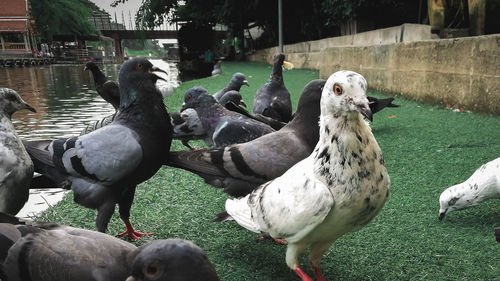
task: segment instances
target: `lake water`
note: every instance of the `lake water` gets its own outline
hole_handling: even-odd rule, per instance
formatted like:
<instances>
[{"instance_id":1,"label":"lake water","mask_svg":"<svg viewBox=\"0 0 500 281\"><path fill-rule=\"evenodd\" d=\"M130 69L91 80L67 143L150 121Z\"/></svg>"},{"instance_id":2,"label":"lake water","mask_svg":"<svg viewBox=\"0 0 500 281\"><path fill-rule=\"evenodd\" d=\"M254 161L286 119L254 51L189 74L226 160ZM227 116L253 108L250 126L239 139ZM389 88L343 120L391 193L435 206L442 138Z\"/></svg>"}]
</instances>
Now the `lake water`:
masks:
<instances>
[{"instance_id":1,"label":"lake water","mask_svg":"<svg viewBox=\"0 0 500 281\"><path fill-rule=\"evenodd\" d=\"M90 71L84 71L84 65L62 65L55 64L43 66L27 67L0 68L0 87L12 88L18 92L25 101L36 109L36 113L25 110L14 113L12 120L20 137L28 140L41 139L52 139L77 135L83 130L90 121L98 120L113 113L114 109L96 93L92 76ZM17 215L21 217L29 217L60 201L66 191L59 189L35 189L30 191L30 199ZM158 80L158 86L160 90L173 89L179 85L179 74L175 63L158 60L150 60L153 64L167 72L166 81ZM117 80L120 64L100 64L99 66L105 75L112 80Z\"/></svg>"}]
</instances>

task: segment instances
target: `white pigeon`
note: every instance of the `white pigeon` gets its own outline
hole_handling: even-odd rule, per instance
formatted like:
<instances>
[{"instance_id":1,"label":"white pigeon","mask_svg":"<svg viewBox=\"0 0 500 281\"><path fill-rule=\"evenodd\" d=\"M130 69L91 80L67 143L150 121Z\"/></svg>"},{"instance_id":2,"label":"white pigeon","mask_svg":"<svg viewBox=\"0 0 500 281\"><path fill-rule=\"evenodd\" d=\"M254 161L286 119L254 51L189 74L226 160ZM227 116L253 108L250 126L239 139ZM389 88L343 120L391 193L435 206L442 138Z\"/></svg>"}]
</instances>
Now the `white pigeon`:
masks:
<instances>
[{"instance_id":1,"label":"white pigeon","mask_svg":"<svg viewBox=\"0 0 500 281\"><path fill-rule=\"evenodd\" d=\"M372 114L366 94L367 82L360 74L350 71L339 71L329 77L322 91L319 140L312 154L292 167L281 176L262 185L244 198L226 201L227 220L233 219L242 226L257 233L266 233L275 238L281 238L287 241L286 263L303 281L313 280L299 267L298 256L310 247L309 262L318 280L325 280L319 268L320 260L334 241L346 233L358 230L367 224L379 213L387 198L390 186L390 181L381 151L369 127L363 119L363 115L371 120Z\"/></svg>"},{"instance_id":2,"label":"white pigeon","mask_svg":"<svg viewBox=\"0 0 500 281\"><path fill-rule=\"evenodd\" d=\"M12 114L18 110L25 109L35 112L35 109L22 100L17 92L8 88L0 88L0 211L15 215L23 207L29 196L29 187L34 171L34 167L32 162L16 132L11 120Z\"/></svg>"},{"instance_id":3,"label":"white pigeon","mask_svg":"<svg viewBox=\"0 0 500 281\"><path fill-rule=\"evenodd\" d=\"M468 208L476 205L488 199L500 198L500 157L483 165L479 168L464 182L450 187L443 191L439 199L440 207L438 220L442 220L445 215L453 211Z\"/></svg>"}]
</instances>

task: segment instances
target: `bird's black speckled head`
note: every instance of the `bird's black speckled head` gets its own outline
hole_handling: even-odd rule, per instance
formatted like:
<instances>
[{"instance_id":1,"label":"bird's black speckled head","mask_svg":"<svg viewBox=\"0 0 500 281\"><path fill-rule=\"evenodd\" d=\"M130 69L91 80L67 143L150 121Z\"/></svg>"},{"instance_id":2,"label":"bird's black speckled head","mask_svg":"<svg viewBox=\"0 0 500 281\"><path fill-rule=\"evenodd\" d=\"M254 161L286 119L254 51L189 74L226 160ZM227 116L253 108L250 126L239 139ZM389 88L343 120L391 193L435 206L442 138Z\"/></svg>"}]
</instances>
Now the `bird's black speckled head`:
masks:
<instances>
[{"instance_id":1,"label":"bird's black speckled head","mask_svg":"<svg viewBox=\"0 0 500 281\"><path fill-rule=\"evenodd\" d=\"M0 109L4 114L10 118L14 112L19 111L17 110L27 109L33 112L37 111L31 106L24 101L15 90L8 88L0 88Z\"/></svg>"},{"instance_id":2,"label":"bird's black speckled head","mask_svg":"<svg viewBox=\"0 0 500 281\"><path fill-rule=\"evenodd\" d=\"M148 95L152 94L161 96L161 93L156 88L155 84L158 79L164 79L154 72L161 72L166 73L166 72L154 66L148 59L139 57L127 61L121 66L119 74L120 100L120 108L125 108L138 99L144 98L148 99L152 97L144 97L141 95Z\"/></svg>"},{"instance_id":3,"label":"bird's black speckled head","mask_svg":"<svg viewBox=\"0 0 500 281\"><path fill-rule=\"evenodd\" d=\"M185 95L184 96L184 102L181 108L181 112L188 108L192 108L194 109L202 107L206 107L211 106L217 103L216 99L211 95L209 94L207 90L201 87L193 87L186 91Z\"/></svg>"},{"instance_id":4,"label":"bird's black speckled head","mask_svg":"<svg viewBox=\"0 0 500 281\"><path fill-rule=\"evenodd\" d=\"M162 281L170 280L181 281L194 281L199 280L214 281L218 281L219 279L212 264L202 249L191 242L179 239L166 239L164 240L156 240L140 247L133 253L132 270L131 275L126 281L147 281L151 280Z\"/></svg>"}]
</instances>

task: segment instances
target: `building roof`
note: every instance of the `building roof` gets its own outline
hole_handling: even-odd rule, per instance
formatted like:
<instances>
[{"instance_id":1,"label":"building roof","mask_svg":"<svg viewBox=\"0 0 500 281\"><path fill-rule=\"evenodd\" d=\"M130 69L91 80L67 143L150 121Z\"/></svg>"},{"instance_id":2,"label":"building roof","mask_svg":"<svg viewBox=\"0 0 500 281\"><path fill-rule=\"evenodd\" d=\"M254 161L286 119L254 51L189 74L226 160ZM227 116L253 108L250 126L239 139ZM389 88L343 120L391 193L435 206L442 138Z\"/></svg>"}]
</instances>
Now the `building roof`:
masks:
<instances>
[{"instance_id":1,"label":"building roof","mask_svg":"<svg viewBox=\"0 0 500 281\"><path fill-rule=\"evenodd\" d=\"M31 17L31 8L30 4L28 0L0 0L0 7L3 7L0 10L0 33L20 33L33 32L33 28L34 22Z\"/></svg>"}]
</instances>

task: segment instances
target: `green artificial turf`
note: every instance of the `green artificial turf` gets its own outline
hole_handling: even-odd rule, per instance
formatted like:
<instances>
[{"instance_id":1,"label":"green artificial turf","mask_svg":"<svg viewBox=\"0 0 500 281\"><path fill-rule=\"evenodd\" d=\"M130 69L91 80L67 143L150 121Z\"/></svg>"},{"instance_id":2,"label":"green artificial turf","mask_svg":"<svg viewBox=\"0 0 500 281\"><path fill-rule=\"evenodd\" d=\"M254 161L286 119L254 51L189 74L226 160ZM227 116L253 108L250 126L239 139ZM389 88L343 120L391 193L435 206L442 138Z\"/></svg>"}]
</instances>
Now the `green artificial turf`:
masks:
<instances>
[{"instance_id":1,"label":"green artificial turf","mask_svg":"<svg viewBox=\"0 0 500 281\"><path fill-rule=\"evenodd\" d=\"M327 280L500 280L500 244L494 241L493 228L500 225L500 200L491 200L469 209L448 214L442 222L438 221L439 195L445 188L465 180L481 165L500 156L500 117L453 111L442 107L424 104L395 96L399 108L388 108L374 115L372 130L383 152L391 181L391 193L382 211L369 225L357 232L346 235L337 240L323 258L322 269ZM223 281L260 280L300 280L285 264L285 247L268 241L257 242L258 235L244 229L233 222L211 223L212 216L223 210L227 194L204 183L195 174L164 166L153 178L138 186L132 210L132 222L138 230L154 232L155 236L135 243L140 245L153 239L180 238L191 240L205 250ZM243 87L241 91L247 104L252 104L254 92L269 78L271 67L260 63L238 62L223 62L223 75L214 78L210 77L183 83L166 101L169 111L179 110L184 92L192 86L203 86L212 93L224 87L233 73L239 71L247 75L250 87ZM93 229L96 211L86 209L72 202L71 193L63 201L43 213L39 219ZM318 71L296 69L284 72L284 81L292 96L294 111L301 91L307 82L318 77ZM107 233L116 234L124 229L116 210ZM307 264L307 255L302 255L300 261L307 274L313 275ZM172 150L186 150L178 141L173 141ZM387 98L387 94L368 92L373 96ZM201 141L194 144L202 146Z\"/></svg>"}]
</instances>

